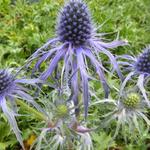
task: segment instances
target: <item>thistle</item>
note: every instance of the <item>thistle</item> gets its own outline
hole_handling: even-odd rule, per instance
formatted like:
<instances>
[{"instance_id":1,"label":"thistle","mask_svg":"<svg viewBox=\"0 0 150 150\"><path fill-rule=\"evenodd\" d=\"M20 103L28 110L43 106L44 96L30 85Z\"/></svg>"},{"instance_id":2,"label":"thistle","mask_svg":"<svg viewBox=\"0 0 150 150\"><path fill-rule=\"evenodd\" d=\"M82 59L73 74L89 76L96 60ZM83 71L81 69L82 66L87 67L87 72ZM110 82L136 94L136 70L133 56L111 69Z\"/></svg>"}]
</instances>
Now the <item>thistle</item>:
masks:
<instances>
[{"instance_id":1,"label":"thistle","mask_svg":"<svg viewBox=\"0 0 150 150\"><path fill-rule=\"evenodd\" d=\"M57 33L59 37L61 42L63 43L68 42L72 43L74 46L78 46L83 45L91 38L92 32L92 25L90 15L86 5L80 1L72 1L64 7L60 14L60 17L58 22Z\"/></svg>"},{"instance_id":2,"label":"thistle","mask_svg":"<svg viewBox=\"0 0 150 150\"><path fill-rule=\"evenodd\" d=\"M139 89L143 95L144 98L148 106L150 107L150 103L147 96L146 91L144 87L144 84L145 86L147 80L149 79L150 75L150 47L146 47L148 48L144 49L144 52L142 53L137 57L133 57L128 55L121 56L119 57L127 60L118 62L124 66L122 67L126 66L124 67L128 68L129 73L122 84L122 86L120 91L121 95L128 81L132 79L133 76L138 77L137 83L136 85Z\"/></svg>"},{"instance_id":3,"label":"thistle","mask_svg":"<svg viewBox=\"0 0 150 150\"><path fill-rule=\"evenodd\" d=\"M9 123L13 130L17 138L17 139L21 145L24 150L24 147L21 135L16 122L15 117L17 116L16 111L13 107L13 106L15 103L16 98L24 100L31 104L35 107L40 111L42 111L42 109L40 107L28 93L28 89L22 86L22 84L26 84L35 85L35 83L40 83L40 80L36 79L19 79L15 78L15 77L10 71L6 70L0 70L0 105L3 112L7 118L9 122ZM10 106L12 107L9 107L8 103L10 103Z\"/></svg>"},{"instance_id":4,"label":"thistle","mask_svg":"<svg viewBox=\"0 0 150 150\"><path fill-rule=\"evenodd\" d=\"M123 131L127 125L131 134L132 133L133 135L133 130L135 129L140 133L138 134L142 134L140 129L141 125L140 127L141 120L145 121L148 126L150 125L150 121L146 115L146 108L145 101L144 101L142 96L137 93L133 92L135 93L124 93L124 95L118 100L114 100L108 99L99 101L99 103L103 103L112 104L115 106L113 107L109 107L113 110L103 116L105 118L105 122L103 122L107 127L111 122L116 121L117 125L116 126L116 130L114 134L114 138L116 137L121 129L121 127ZM96 104L98 104L97 102Z\"/></svg>"},{"instance_id":5,"label":"thistle","mask_svg":"<svg viewBox=\"0 0 150 150\"><path fill-rule=\"evenodd\" d=\"M136 63L135 61L135 66L134 66L136 71L140 73L147 74L149 75L150 73L150 47L146 48L144 52L138 57Z\"/></svg>"},{"instance_id":6,"label":"thistle","mask_svg":"<svg viewBox=\"0 0 150 150\"><path fill-rule=\"evenodd\" d=\"M90 74L89 67L87 59L89 59L91 63L95 69L103 86L105 93L105 97L108 97L109 91L109 87L106 81L104 73L106 70L99 58L99 53L106 54L109 58L111 63L121 79L122 81L123 78L115 58L106 48L114 48L119 46L126 45L126 42L116 40L112 42L108 43L103 42L101 38L101 34L96 33L96 30L93 25L89 11L86 4L80 0L70 0L64 7L60 12L56 32L58 37L51 39L34 53L29 59L29 62L32 62L34 59L39 58L33 70L33 72L37 71L40 68L41 64L50 58L50 63L46 71L41 74L40 79L47 80L47 78L52 76L52 74L57 67L60 60L63 59L64 64L63 65L61 73L61 89L64 85L64 80L67 86L70 78L71 79L72 99L76 108L79 102L78 97L81 86L82 88L83 98L85 117L86 117L88 112L89 98L89 90L88 81L94 78Z\"/></svg>"}]
</instances>

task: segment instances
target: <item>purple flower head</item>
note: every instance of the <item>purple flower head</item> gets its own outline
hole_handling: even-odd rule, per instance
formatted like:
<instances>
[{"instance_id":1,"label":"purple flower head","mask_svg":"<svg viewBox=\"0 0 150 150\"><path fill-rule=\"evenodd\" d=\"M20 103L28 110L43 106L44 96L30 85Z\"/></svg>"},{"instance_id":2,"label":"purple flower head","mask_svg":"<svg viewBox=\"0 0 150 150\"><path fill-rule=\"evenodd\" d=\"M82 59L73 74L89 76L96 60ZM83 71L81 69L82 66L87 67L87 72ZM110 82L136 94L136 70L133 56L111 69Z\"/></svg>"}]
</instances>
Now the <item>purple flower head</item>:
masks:
<instances>
[{"instance_id":1,"label":"purple flower head","mask_svg":"<svg viewBox=\"0 0 150 150\"><path fill-rule=\"evenodd\" d=\"M70 1L63 9L60 14L58 24L57 32L59 39L60 37L61 42L68 42L73 43L71 44L75 46L78 45L83 45L87 40L91 38L92 30L92 25L90 15L87 6L81 1Z\"/></svg>"},{"instance_id":2,"label":"purple flower head","mask_svg":"<svg viewBox=\"0 0 150 150\"><path fill-rule=\"evenodd\" d=\"M40 107L28 93L29 90L21 85L23 84L27 84L36 85L34 84L39 82L39 80L37 79L16 79L15 77L10 71L6 70L0 70L0 107L1 107L3 112L6 116L17 138L17 139L21 145L24 150L24 146L23 144L21 135L16 122L15 117L17 116L16 109L13 107L15 103L15 99L19 98L20 99L26 100L27 102L32 104L34 106L39 110L42 111L42 110ZM8 106L7 103L11 103L10 104L11 107Z\"/></svg>"},{"instance_id":3,"label":"purple flower head","mask_svg":"<svg viewBox=\"0 0 150 150\"><path fill-rule=\"evenodd\" d=\"M63 59L63 66L61 72L61 86L62 90L64 85L71 83L71 87L72 95L71 99L73 100L75 106L78 106L79 93L82 92L84 106L85 112L86 117L88 112L89 94L89 88L88 81L94 78L90 68L91 64L92 65L100 80L104 89L105 93L105 97L108 97L109 91L109 87L106 81L105 77L104 72L108 72L103 65L100 58L99 53L105 54L109 59L114 69L123 81L123 78L115 58L111 53L111 52L106 49L113 48L128 44L125 42L116 40L112 42L108 43L103 42L101 36L105 34L100 34L96 33L96 30L92 24L90 14L86 5L83 1L79 0L70 0L69 4L66 4L60 13L57 28L57 37L50 40L40 48L29 58L29 62L32 62L33 60L38 58L38 60L34 67L33 72L38 71L42 63L49 59L50 61L48 68L41 74L40 79L45 80L49 77L52 77L52 75L55 71L56 68L60 68L58 64Z\"/></svg>"},{"instance_id":4,"label":"purple flower head","mask_svg":"<svg viewBox=\"0 0 150 150\"><path fill-rule=\"evenodd\" d=\"M150 47L148 48L138 57L136 62L135 65L135 69L139 72L141 73L150 74Z\"/></svg>"},{"instance_id":5,"label":"purple flower head","mask_svg":"<svg viewBox=\"0 0 150 150\"><path fill-rule=\"evenodd\" d=\"M13 76L10 74L5 70L0 70L0 94L6 93L10 90L13 85Z\"/></svg>"},{"instance_id":6,"label":"purple flower head","mask_svg":"<svg viewBox=\"0 0 150 150\"><path fill-rule=\"evenodd\" d=\"M132 79L134 76L138 76L138 80L136 81L136 85L139 89L143 95L143 96L145 99L149 107L150 107L150 101L148 99L146 91L144 87L145 86L147 82L145 82L149 79L150 75L150 47L146 47L148 48L144 49L144 52L139 55L138 57L134 57L127 55L119 56L119 58L122 58L126 61L118 61L118 63L120 63L124 68L128 68L129 73L125 79L122 85L122 86L120 91L121 95L128 81Z\"/></svg>"}]
</instances>

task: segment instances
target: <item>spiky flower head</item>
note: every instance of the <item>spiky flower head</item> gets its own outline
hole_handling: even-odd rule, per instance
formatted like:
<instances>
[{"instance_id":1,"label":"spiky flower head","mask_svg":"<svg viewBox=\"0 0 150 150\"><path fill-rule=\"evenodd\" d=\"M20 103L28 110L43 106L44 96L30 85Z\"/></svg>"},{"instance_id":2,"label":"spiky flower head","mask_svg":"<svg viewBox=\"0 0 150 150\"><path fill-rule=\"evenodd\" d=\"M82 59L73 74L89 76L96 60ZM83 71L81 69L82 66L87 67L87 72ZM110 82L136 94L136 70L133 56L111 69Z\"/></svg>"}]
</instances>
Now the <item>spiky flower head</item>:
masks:
<instances>
[{"instance_id":1,"label":"spiky flower head","mask_svg":"<svg viewBox=\"0 0 150 150\"><path fill-rule=\"evenodd\" d=\"M10 89L13 83L13 76L9 73L7 72L9 71L4 70L0 70L0 94L4 94L3 93L8 91L9 89L9 87Z\"/></svg>"},{"instance_id":2,"label":"spiky flower head","mask_svg":"<svg viewBox=\"0 0 150 150\"><path fill-rule=\"evenodd\" d=\"M128 81L134 81L135 84L136 82L136 87L139 89L142 94L142 95L145 100L145 101L150 108L150 102L148 98L146 89L145 88L147 85L150 75L150 46L148 46L148 47L144 49L143 53L142 53L137 57L128 55L124 55L119 58L122 58L126 60L127 61L120 61L119 63L123 65L124 69L128 70L129 72L127 76L126 77L123 82L120 91L121 96L126 86ZM138 78L133 78L136 77ZM136 79L137 81L134 80Z\"/></svg>"},{"instance_id":3,"label":"spiky flower head","mask_svg":"<svg viewBox=\"0 0 150 150\"><path fill-rule=\"evenodd\" d=\"M144 52L139 56L135 65L136 69L138 72L142 72L145 73L150 74L150 47L149 47L147 48L146 48Z\"/></svg>"},{"instance_id":4,"label":"spiky flower head","mask_svg":"<svg viewBox=\"0 0 150 150\"><path fill-rule=\"evenodd\" d=\"M21 145L23 149L25 149L24 146L22 138L19 130L17 124L16 119L15 121L16 113L17 111L12 108L6 104L8 103L6 102L10 102L11 105L11 102L15 103L15 98L17 98L25 100L35 106L38 110L42 111L42 109L40 107L28 93L29 90L21 85L22 84L28 84L35 85L35 83L40 83L39 81L41 80L37 79L18 79L17 80L16 75L13 75L10 70L6 69L1 69L0 72L0 106L4 114L7 118L17 138L17 139Z\"/></svg>"},{"instance_id":5,"label":"spiky flower head","mask_svg":"<svg viewBox=\"0 0 150 150\"><path fill-rule=\"evenodd\" d=\"M114 123L115 120L116 122L116 129L114 135L114 139L118 134L118 133L123 131L123 135L127 134L125 128L127 127L129 130L128 136L130 132L132 135L133 133L133 129L135 129L140 133L138 134L143 134L141 131L141 121L144 121L148 126L150 125L150 121L147 116L147 111L146 113L147 106L144 101L143 96L138 93L135 91L129 92L129 93L127 92L123 95L117 100L109 99L101 100L98 102L95 102L96 106L98 103L101 104L111 104L111 108L110 106L107 113L102 116L104 117L103 126L107 127L112 123L110 122ZM121 129L122 127L122 131ZM107 109L106 110L107 112Z\"/></svg>"},{"instance_id":6,"label":"spiky flower head","mask_svg":"<svg viewBox=\"0 0 150 150\"><path fill-rule=\"evenodd\" d=\"M135 108L139 105L140 101L140 96L136 93L131 93L127 95L127 96L123 101L123 103L126 107L131 108Z\"/></svg>"},{"instance_id":7,"label":"spiky flower head","mask_svg":"<svg viewBox=\"0 0 150 150\"><path fill-rule=\"evenodd\" d=\"M81 45L85 43L89 38L90 40L92 29L92 25L89 12L87 7L86 4L79 0L71 0L63 9L60 14L60 15L58 23L57 33L59 37L62 42L70 42L74 45Z\"/></svg>"}]
</instances>

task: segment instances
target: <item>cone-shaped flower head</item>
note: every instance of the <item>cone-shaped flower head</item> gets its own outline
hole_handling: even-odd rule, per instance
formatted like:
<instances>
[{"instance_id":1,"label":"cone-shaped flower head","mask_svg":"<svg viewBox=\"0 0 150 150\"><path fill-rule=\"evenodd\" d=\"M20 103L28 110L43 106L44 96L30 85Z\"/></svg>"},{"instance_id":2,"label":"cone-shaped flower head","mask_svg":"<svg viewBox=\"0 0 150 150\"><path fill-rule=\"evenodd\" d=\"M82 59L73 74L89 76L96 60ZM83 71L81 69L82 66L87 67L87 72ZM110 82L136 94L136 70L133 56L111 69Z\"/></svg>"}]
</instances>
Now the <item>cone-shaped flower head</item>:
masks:
<instances>
[{"instance_id":1,"label":"cone-shaped flower head","mask_svg":"<svg viewBox=\"0 0 150 150\"><path fill-rule=\"evenodd\" d=\"M5 70L0 70L0 94L4 94L6 92L10 90L10 89L13 85L13 76Z\"/></svg>"},{"instance_id":2,"label":"cone-shaped flower head","mask_svg":"<svg viewBox=\"0 0 150 150\"><path fill-rule=\"evenodd\" d=\"M87 41L91 36L92 28L90 16L86 5L82 2L80 1L76 1L72 0L64 7L60 14L57 31L59 37L62 42L70 42L74 45L81 45Z\"/></svg>"},{"instance_id":3,"label":"cone-shaped flower head","mask_svg":"<svg viewBox=\"0 0 150 150\"><path fill-rule=\"evenodd\" d=\"M145 73L150 74L150 47L148 48L139 56L135 65L137 71Z\"/></svg>"}]
</instances>

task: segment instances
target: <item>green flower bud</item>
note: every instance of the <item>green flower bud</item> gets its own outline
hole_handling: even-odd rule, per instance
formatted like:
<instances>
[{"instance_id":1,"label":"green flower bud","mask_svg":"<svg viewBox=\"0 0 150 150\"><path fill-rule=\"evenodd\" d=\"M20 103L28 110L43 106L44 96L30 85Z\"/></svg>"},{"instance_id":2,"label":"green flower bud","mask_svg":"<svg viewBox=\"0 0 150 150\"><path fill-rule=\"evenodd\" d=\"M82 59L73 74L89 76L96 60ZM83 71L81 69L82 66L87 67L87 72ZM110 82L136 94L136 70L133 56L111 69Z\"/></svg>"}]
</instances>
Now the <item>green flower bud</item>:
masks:
<instances>
[{"instance_id":1,"label":"green flower bud","mask_svg":"<svg viewBox=\"0 0 150 150\"><path fill-rule=\"evenodd\" d=\"M62 104L63 105L59 105L57 106L56 115L59 117L64 117L68 114L68 110L67 106Z\"/></svg>"},{"instance_id":2,"label":"green flower bud","mask_svg":"<svg viewBox=\"0 0 150 150\"><path fill-rule=\"evenodd\" d=\"M138 94L134 93L129 93L131 94L127 95L127 97L123 102L123 103L126 107L133 108L137 107L139 104L140 100L140 96Z\"/></svg>"}]
</instances>

